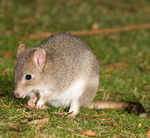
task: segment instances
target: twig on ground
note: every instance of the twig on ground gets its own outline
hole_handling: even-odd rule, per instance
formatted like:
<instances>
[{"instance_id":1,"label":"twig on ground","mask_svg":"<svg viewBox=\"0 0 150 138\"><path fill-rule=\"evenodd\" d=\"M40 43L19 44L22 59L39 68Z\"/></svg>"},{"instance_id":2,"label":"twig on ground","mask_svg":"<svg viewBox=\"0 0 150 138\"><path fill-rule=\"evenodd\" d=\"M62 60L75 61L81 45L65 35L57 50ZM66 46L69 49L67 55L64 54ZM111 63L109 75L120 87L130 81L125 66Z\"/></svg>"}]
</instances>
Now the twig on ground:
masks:
<instances>
[{"instance_id":1,"label":"twig on ground","mask_svg":"<svg viewBox=\"0 0 150 138\"><path fill-rule=\"evenodd\" d=\"M150 29L150 23L146 23L148 24L131 25L129 25L122 27L112 28L102 29L92 30L76 31L67 31L67 32L72 34L75 35L94 35L105 34L116 33L129 31L133 30L142 29ZM45 32L39 32L35 34L32 34L28 35L28 38L32 39L43 38L47 37L55 33L56 33L58 32L53 32L47 31Z\"/></svg>"}]
</instances>

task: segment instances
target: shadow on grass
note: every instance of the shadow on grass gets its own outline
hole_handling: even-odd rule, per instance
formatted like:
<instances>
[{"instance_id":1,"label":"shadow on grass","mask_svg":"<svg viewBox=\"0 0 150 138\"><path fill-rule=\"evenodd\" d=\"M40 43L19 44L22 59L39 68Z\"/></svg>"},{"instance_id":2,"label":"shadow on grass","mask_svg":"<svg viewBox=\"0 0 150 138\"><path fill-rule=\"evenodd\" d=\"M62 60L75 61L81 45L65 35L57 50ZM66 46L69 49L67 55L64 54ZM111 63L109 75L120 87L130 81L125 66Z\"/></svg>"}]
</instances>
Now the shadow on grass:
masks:
<instances>
[{"instance_id":1,"label":"shadow on grass","mask_svg":"<svg viewBox=\"0 0 150 138\"><path fill-rule=\"evenodd\" d=\"M0 99L2 102L1 101L2 106L5 105L11 105L9 106L14 105L20 105L24 104L23 105L27 103L27 98L23 99L17 98L15 97L13 92L14 86L14 81L13 83L14 79L14 75L13 77L12 73L7 73L9 74L1 75L0 78Z\"/></svg>"}]
</instances>

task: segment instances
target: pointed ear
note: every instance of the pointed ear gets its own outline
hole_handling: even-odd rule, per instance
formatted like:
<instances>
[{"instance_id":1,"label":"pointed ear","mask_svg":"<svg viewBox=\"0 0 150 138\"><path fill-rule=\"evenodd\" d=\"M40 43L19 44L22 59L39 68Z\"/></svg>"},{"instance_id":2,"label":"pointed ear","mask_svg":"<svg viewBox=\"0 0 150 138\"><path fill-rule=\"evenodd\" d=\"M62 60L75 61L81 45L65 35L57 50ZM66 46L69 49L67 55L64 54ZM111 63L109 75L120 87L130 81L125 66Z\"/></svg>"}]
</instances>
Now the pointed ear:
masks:
<instances>
[{"instance_id":1,"label":"pointed ear","mask_svg":"<svg viewBox=\"0 0 150 138\"><path fill-rule=\"evenodd\" d=\"M23 44L21 44L18 49L17 54L17 59L18 57L21 53L23 53L26 48L27 47Z\"/></svg>"},{"instance_id":2,"label":"pointed ear","mask_svg":"<svg viewBox=\"0 0 150 138\"><path fill-rule=\"evenodd\" d=\"M33 61L37 66L42 67L43 67L44 64L46 60L46 53L44 49L40 48L38 49L34 52Z\"/></svg>"}]
</instances>

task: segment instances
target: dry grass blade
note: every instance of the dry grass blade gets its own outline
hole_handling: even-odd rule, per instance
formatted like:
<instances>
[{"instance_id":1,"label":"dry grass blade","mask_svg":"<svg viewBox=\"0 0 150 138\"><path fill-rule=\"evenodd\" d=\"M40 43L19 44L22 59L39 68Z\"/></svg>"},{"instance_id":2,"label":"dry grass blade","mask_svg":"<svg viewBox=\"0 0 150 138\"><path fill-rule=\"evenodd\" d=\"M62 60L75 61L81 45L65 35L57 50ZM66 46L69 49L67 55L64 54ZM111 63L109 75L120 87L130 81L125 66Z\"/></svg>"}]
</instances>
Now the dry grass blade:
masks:
<instances>
[{"instance_id":1,"label":"dry grass blade","mask_svg":"<svg viewBox=\"0 0 150 138\"><path fill-rule=\"evenodd\" d=\"M93 35L104 34L115 33L128 31L132 30L141 29L150 29L150 24L142 24L138 25L133 25L121 27L106 29L99 29L95 30L81 31L72 31L69 33L76 35Z\"/></svg>"},{"instance_id":2,"label":"dry grass blade","mask_svg":"<svg viewBox=\"0 0 150 138\"><path fill-rule=\"evenodd\" d=\"M42 119L34 120L28 123L29 124L35 124L33 125L40 123L46 123L50 120L47 118Z\"/></svg>"},{"instance_id":3,"label":"dry grass blade","mask_svg":"<svg viewBox=\"0 0 150 138\"><path fill-rule=\"evenodd\" d=\"M11 52L10 51L6 51L5 55L3 56L6 58L11 58Z\"/></svg>"},{"instance_id":4,"label":"dry grass blade","mask_svg":"<svg viewBox=\"0 0 150 138\"><path fill-rule=\"evenodd\" d=\"M109 69L115 69L113 68L123 67L128 68L129 66L129 64L122 62L118 63L113 63L109 65Z\"/></svg>"},{"instance_id":5,"label":"dry grass blade","mask_svg":"<svg viewBox=\"0 0 150 138\"><path fill-rule=\"evenodd\" d=\"M103 121L107 120L111 120L115 118L105 118L107 119L102 119Z\"/></svg>"},{"instance_id":6,"label":"dry grass blade","mask_svg":"<svg viewBox=\"0 0 150 138\"><path fill-rule=\"evenodd\" d=\"M147 138L150 138L150 130L147 134Z\"/></svg>"},{"instance_id":7,"label":"dry grass blade","mask_svg":"<svg viewBox=\"0 0 150 138\"><path fill-rule=\"evenodd\" d=\"M93 115L83 117L86 118L86 119L96 117L105 116L105 114L100 114L102 115Z\"/></svg>"},{"instance_id":8,"label":"dry grass blade","mask_svg":"<svg viewBox=\"0 0 150 138\"><path fill-rule=\"evenodd\" d=\"M1 72L3 73L1 74L5 75L5 74L10 72L14 72L14 69L7 69Z\"/></svg>"}]
</instances>

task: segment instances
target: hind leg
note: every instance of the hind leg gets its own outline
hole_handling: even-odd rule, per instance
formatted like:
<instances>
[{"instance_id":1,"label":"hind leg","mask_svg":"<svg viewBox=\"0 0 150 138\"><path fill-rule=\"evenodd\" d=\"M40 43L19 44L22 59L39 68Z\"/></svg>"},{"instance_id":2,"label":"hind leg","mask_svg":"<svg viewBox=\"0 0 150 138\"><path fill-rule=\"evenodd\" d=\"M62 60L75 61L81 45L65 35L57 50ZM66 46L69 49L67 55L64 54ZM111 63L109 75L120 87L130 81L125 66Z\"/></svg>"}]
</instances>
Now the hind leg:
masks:
<instances>
[{"instance_id":1,"label":"hind leg","mask_svg":"<svg viewBox=\"0 0 150 138\"><path fill-rule=\"evenodd\" d=\"M70 114L71 112L71 117L74 118L79 112L80 106L78 101L76 100L72 100L71 103L69 111Z\"/></svg>"}]
</instances>

